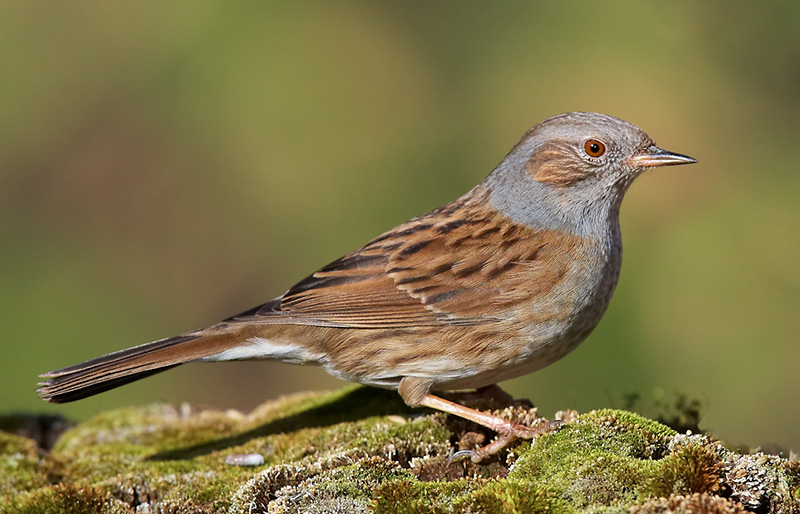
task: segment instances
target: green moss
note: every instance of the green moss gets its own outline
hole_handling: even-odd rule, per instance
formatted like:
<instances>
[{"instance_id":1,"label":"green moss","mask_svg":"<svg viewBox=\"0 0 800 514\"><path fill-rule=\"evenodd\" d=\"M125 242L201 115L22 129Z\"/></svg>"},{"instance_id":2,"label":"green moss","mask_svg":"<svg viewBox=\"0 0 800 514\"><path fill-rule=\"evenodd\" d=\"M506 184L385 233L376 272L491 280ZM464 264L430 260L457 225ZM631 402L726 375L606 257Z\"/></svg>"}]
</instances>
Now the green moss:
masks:
<instances>
[{"instance_id":1,"label":"green moss","mask_svg":"<svg viewBox=\"0 0 800 514\"><path fill-rule=\"evenodd\" d=\"M672 505L678 510L706 504L730 513L742 508L779 512L799 511L800 464L773 456L736 454L708 436L678 434L664 425L625 411L603 410L581 415L560 429L530 442L523 441L500 458L478 465L463 462L447 465L446 460L458 438L474 441L482 437L480 429L436 413L409 410L394 392L353 387L332 393L298 394L265 404L250 414L158 405L105 412L65 432L49 456L33 440L0 432L0 480L5 494L0 500L1 512L132 512L141 506L151 511L191 513L271 511L276 512L364 512L413 513L500 512L597 513L627 512L638 505L639 512L657 512ZM266 457L264 466L243 468L224 464L227 455L257 453ZM521 408L517 413L529 417L534 411Z\"/></svg>"},{"instance_id":2,"label":"green moss","mask_svg":"<svg viewBox=\"0 0 800 514\"><path fill-rule=\"evenodd\" d=\"M519 459L509 475L509 479L533 481L553 492L576 507L582 508L592 505L612 505L637 501L645 494L650 484L650 477L656 472L657 460L667 452L669 439L675 433L667 427L633 414L621 411L603 410L581 416L558 431L544 436L520 452Z\"/></svg>"},{"instance_id":3,"label":"green moss","mask_svg":"<svg viewBox=\"0 0 800 514\"><path fill-rule=\"evenodd\" d=\"M491 481L484 487L462 498L456 498L453 505L457 508L456 512L491 512L515 514L520 513L541 513L572 512L571 508L552 491L532 481L510 478L503 481Z\"/></svg>"},{"instance_id":4,"label":"green moss","mask_svg":"<svg viewBox=\"0 0 800 514\"><path fill-rule=\"evenodd\" d=\"M365 403L363 389L349 389L328 394L301 394L271 403L247 416L237 413L207 410L203 411L159 405L137 409L131 408L101 414L66 433L53 451L65 463L65 473L78 484L94 484L110 490L117 484L123 484L113 492L118 499L131 503L141 501L180 504L191 499L202 504L212 504L217 508L227 507L234 492L255 473L254 469L224 465L225 456L232 453L259 453L266 456L267 464L316 459L324 448L327 453L353 448L352 441L362 439L364 454L375 449L376 443L391 440L391 431L383 428L387 423L376 416L354 422L349 420L371 405L376 412L387 411L386 402L378 409L375 396ZM324 426L336 420L336 415L349 421ZM369 437L370 432L383 433L383 438Z\"/></svg>"},{"instance_id":5,"label":"green moss","mask_svg":"<svg viewBox=\"0 0 800 514\"><path fill-rule=\"evenodd\" d=\"M463 505L464 499L469 497L471 493L481 490L485 485L484 480L462 480L451 482L421 482L414 480L401 480L384 484L377 489L373 502L373 506L376 512L391 514L415 514L428 513L443 514L464 511L458 507Z\"/></svg>"},{"instance_id":6,"label":"green moss","mask_svg":"<svg viewBox=\"0 0 800 514\"><path fill-rule=\"evenodd\" d=\"M734 501L723 497L706 494L696 493L690 496L676 495L654 498L642 504L625 511L628 514L665 514L669 513L684 514L702 513L713 514L746 514L750 512L741 505ZM793 511L775 510L771 512L789 513Z\"/></svg>"},{"instance_id":7,"label":"green moss","mask_svg":"<svg viewBox=\"0 0 800 514\"><path fill-rule=\"evenodd\" d=\"M55 463L41 451L33 440L0 431L0 490L5 495L13 495L42 487L50 483L55 473Z\"/></svg>"},{"instance_id":8,"label":"green moss","mask_svg":"<svg viewBox=\"0 0 800 514\"><path fill-rule=\"evenodd\" d=\"M421 482L414 477L382 483L375 491L374 505L379 512L460 512L467 510L482 512L568 512L591 505L606 505L634 501L650 487L654 457L660 457L668 451L668 441L675 432L662 425L629 413L614 411L602 411L588 414L558 432L542 437L533 444L523 443L514 467L507 480L463 480L452 482ZM413 422L383 432L377 441L413 439L419 433ZM304 480L290 491L307 488L311 482ZM429 453L430 460L435 462L440 454ZM328 481L334 481L333 474L324 475ZM290 493L283 490L278 500ZM434 431L439 438L445 435ZM357 441L350 446L360 447ZM347 495L343 489L337 492ZM433 430L429 423L426 427Z\"/></svg>"},{"instance_id":9,"label":"green moss","mask_svg":"<svg viewBox=\"0 0 800 514\"><path fill-rule=\"evenodd\" d=\"M18 499L14 499L4 506L3 512L10 514L114 514L131 513L134 511L123 504L111 500L105 492L100 489L86 486L78 487L68 484L61 484L35 492Z\"/></svg>"},{"instance_id":10,"label":"green moss","mask_svg":"<svg viewBox=\"0 0 800 514\"><path fill-rule=\"evenodd\" d=\"M127 408L103 413L67 431L54 447L53 462L39 456L34 441L3 434L2 444L7 450L4 463L17 468L3 471L4 491L39 491L30 498L57 498L51 490L52 469L58 462L71 483L83 487L91 485L109 493L110 497L134 506L140 503L177 506L199 504L217 510L226 509L237 490L262 468L243 468L224 464L225 456L234 453L259 453L265 456L267 465L285 462L313 462L344 451L352 454L349 461L375 454L402 456L407 461L417 455L446 450L447 431L428 417L409 421L403 416L409 411L394 393L351 387L334 393L296 395L268 403L247 416L240 413L156 405L140 408ZM433 446L434 431L443 438L441 445Z\"/></svg>"},{"instance_id":11,"label":"green moss","mask_svg":"<svg viewBox=\"0 0 800 514\"><path fill-rule=\"evenodd\" d=\"M377 512L396 514L419 514L431 512L445 514L468 512L497 513L567 513L576 511L554 493L532 481L511 479L501 480L479 479L462 480L452 482L421 482L413 480L403 480L385 484L377 490L373 505Z\"/></svg>"},{"instance_id":12,"label":"green moss","mask_svg":"<svg viewBox=\"0 0 800 514\"><path fill-rule=\"evenodd\" d=\"M696 444L686 444L677 448L660 462L656 473L651 476L649 490L650 496L665 497L674 494L689 495L695 493L712 493L718 491L721 487L725 472L725 458L710 445Z\"/></svg>"},{"instance_id":13,"label":"green moss","mask_svg":"<svg viewBox=\"0 0 800 514\"><path fill-rule=\"evenodd\" d=\"M626 411L611 409L601 409L585 414L578 418L587 421L593 421L597 423L628 432L640 430L641 436L645 436L648 440L659 439L670 437L676 434L674 430L663 424L634 413ZM631 434L638 438L639 434Z\"/></svg>"}]
</instances>

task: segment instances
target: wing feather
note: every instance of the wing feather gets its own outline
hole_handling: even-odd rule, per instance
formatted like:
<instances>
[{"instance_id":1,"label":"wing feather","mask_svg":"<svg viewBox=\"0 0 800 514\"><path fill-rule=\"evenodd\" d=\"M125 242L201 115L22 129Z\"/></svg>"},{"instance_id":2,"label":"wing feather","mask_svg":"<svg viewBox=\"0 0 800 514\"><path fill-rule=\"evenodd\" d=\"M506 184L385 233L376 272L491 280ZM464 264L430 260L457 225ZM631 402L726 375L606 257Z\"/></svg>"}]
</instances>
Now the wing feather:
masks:
<instances>
[{"instance_id":1,"label":"wing feather","mask_svg":"<svg viewBox=\"0 0 800 514\"><path fill-rule=\"evenodd\" d=\"M518 304L550 291L571 265L569 247L574 244L574 236L551 231L531 229L485 207L485 192L474 191L455 202L400 226L376 238L359 250L333 262L298 283L279 298L230 319L274 323L359 328L395 328L445 324L468 325L488 323L502 319L503 313Z\"/></svg>"}]
</instances>

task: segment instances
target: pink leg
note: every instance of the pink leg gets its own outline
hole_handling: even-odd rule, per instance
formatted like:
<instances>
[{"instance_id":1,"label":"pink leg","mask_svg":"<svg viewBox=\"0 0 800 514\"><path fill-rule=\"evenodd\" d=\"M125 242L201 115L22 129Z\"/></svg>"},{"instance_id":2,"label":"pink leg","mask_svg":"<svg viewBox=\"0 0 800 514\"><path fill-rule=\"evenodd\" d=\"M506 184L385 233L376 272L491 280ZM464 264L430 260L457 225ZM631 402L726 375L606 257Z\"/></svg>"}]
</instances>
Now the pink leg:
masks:
<instances>
[{"instance_id":1,"label":"pink leg","mask_svg":"<svg viewBox=\"0 0 800 514\"><path fill-rule=\"evenodd\" d=\"M472 451L460 451L453 455L450 459L470 456L473 462L480 462L483 458L497 453L518 438L529 439L554 430L560 427L562 423L559 421L551 422L535 427L518 424L444 399L427 393L422 400L421 405L448 413L474 422L497 432L500 436L497 440L485 446Z\"/></svg>"}]
</instances>

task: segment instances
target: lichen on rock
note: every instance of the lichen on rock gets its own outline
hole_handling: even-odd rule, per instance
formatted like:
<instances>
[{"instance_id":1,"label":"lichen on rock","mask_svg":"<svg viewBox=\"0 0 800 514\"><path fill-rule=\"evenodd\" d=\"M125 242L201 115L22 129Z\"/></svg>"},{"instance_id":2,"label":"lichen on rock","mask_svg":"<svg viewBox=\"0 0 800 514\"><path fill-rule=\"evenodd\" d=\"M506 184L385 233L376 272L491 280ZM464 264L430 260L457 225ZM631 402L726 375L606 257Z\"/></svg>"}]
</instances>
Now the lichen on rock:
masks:
<instances>
[{"instance_id":1,"label":"lichen on rock","mask_svg":"<svg viewBox=\"0 0 800 514\"><path fill-rule=\"evenodd\" d=\"M301 512L489 512L634 512L640 514L676 512L800 512L800 463L775 456L735 452L708 435L679 434L662 424L625 411L603 410L584 414L564 413L565 426L536 440L521 442L480 466L469 462L446 463L449 455L458 449L487 442L493 434L468 422L434 412L408 409L395 393L361 387L350 387L332 393L301 393L266 403L249 414L188 406L151 405L102 413L67 430L47 452L32 438L0 431L0 512L16 513L53 512L93 513L154 512L208 513ZM493 399L468 397L462 401L528 423L536 417L536 410L524 400L501 406ZM264 456L264 465L252 467L226 465L225 458L236 454Z\"/></svg>"}]
</instances>

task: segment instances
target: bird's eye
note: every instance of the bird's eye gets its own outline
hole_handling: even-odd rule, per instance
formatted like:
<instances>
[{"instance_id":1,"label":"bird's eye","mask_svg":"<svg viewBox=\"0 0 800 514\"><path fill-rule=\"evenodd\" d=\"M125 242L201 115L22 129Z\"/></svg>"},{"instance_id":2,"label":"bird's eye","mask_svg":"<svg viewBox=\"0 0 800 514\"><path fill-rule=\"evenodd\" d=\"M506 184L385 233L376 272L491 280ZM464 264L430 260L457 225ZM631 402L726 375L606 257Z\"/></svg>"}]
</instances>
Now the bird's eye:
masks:
<instances>
[{"instance_id":1,"label":"bird's eye","mask_svg":"<svg viewBox=\"0 0 800 514\"><path fill-rule=\"evenodd\" d=\"M585 142L584 147L585 153L591 157L599 157L603 155L606 151L606 147L604 143L596 139L590 139Z\"/></svg>"}]
</instances>

